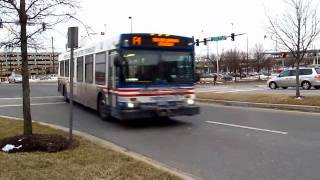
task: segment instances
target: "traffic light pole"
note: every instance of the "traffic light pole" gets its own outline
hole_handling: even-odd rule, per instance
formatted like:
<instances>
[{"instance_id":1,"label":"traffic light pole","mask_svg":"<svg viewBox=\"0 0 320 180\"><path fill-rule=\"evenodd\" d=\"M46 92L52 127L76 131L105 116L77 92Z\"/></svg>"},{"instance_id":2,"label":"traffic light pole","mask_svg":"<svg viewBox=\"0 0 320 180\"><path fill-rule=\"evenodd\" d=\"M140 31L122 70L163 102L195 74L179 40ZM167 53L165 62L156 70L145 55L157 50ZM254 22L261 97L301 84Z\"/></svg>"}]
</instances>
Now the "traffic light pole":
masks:
<instances>
[{"instance_id":1,"label":"traffic light pole","mask_svg":"<svg viewBox=\"0 0 320 180\"><path fill-rule=\"evenodd\" d=\"M218 41L216 41L217 53L217 58L216 63L217 69L216 67L217 71L217 77L219 73L219 50Z\"/></svg>"}]
</instances>

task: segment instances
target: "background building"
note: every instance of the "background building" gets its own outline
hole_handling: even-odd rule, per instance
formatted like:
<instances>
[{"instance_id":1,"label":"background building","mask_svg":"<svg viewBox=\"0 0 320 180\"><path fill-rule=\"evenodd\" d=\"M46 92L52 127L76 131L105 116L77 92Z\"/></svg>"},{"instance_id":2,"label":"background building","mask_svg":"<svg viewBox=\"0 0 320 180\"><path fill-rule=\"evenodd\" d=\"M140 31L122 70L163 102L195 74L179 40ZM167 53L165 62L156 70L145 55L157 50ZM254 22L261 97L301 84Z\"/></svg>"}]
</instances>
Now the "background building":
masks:
<instances>
[{"instance_id":1,"label":"background building","mask_svg":"<svg viewBox=\"0 0 320 180\"><path fill-rule=\"evenodd\" d=\"M28 56L28 61L29 71L31 75L39 75L52 74L56 74L58 69L58 57L59 53L54 53L54 56L52 53L44 52L39 52L35 53L29 53ZM21 72L21 53L19 52L0 52L0 77L6 77L10 75L12 71L19 72Z\"/></svg>"}]
</instances>

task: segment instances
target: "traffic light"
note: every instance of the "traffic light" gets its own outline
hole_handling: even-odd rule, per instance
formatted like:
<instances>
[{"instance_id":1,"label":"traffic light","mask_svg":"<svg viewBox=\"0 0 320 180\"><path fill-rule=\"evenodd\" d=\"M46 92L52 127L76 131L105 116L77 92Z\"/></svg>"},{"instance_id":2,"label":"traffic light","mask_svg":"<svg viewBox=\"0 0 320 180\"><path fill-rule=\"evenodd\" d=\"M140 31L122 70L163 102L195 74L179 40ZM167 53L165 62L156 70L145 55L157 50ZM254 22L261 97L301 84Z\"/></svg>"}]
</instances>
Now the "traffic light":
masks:
<instances>
[{"instance_id":1,"label":"traffic light","mask_svg":"<svg viewBox=\"0 0 320 180\"><path fill-rule=\"evenodd\" d=\"M196 44L195 42L196 46L199 46L199 39L196 39Z\"/></svg>"},{"instance_id":2,"label":"traffic light","mask_svg":"<svg viewBox=\"0 0 320 180\"><path fill-rule=\"evenodd\" d=\"M207 45L207 39L205 37L203 40L204 45Z\"/></svg>"},{"instance_id":3,"label":"traffic light","mask_svg":"<svg viewBox=\"0 0 320 180\"><path fill-rule=\"evenodd\" d=\"M235 34L233 33L231 33L231 40L234 41L235 41Z\"/></svg>"},{"instance_id":4,"label":"traffic light","mask_svg":"<svg viewBox=\"0 0 320 180\"><path fill-rule=\"evenodd\" d=\"M0 28L3 28L3 23L1 18L0 21Z\"/></svg>"}]
</instances>

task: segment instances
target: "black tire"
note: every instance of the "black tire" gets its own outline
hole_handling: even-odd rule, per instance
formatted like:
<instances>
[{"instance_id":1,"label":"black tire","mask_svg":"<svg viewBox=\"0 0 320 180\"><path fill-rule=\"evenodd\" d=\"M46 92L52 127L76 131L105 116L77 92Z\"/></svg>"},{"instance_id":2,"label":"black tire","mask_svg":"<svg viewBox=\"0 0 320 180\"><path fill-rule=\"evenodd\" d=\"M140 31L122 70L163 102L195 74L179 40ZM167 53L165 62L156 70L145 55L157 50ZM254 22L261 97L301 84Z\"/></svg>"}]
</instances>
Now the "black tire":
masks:
<instances>
[{"instance_id":1,"label":"black tire","mask_svg":"<svg viewBox=\"0 0 320 180\"><path fill-rule=\"evenodd\" d=\"M275 89L278 88L277 84L274 82L270 82L269 85L270 90L271 89Z\"/></svg>"},{"instance_id":2,"label":"black tire","mask_svg":"<svg viewBox=\"0 0 320 180\"><path fill-rule=\"evenodd\" d=\"M311 88L311 83L307 81L303 81L301 84L302 88L308 90Z\"/></svg>"},{"instance_id":3,"label":"black tire","mask_svg":"<svg viewBox=\"0 0 320 180\"><path fill-rule=\"evenodd\" d=\"M109 120L110 118L110 109L107 105L106 103L106 99L104 95L100 95L98 99L97 108L98 113L101 119L104 120Z\"/></svg>"},{"instance_id":4,"label":"black tire","mask_svg":"<svg viewBox=\"0 0 320 180\"><path fill-rule=\"evenodd\" d=\"M288 89L288 87L280 87L283 89Z\"/></svg>"},{"instance_id":5,"label":"black tire","mask_svg":"<svg viewBox=\"0 0 320 180\"><path fill-rule=\"evenodd\" d=\"M69 102L68 94L65 86L63 86L63 98L65 102Z\"/></svg>"},{"instance_id":6,"label":"black tire","mask_svg":"<svg viewBox=\"0 0 320 180\"><path fill-rule=\"evenodd\" d=\"M314 86L315 89L320 89L320 86Z\"/></svg>"}]
</instances>

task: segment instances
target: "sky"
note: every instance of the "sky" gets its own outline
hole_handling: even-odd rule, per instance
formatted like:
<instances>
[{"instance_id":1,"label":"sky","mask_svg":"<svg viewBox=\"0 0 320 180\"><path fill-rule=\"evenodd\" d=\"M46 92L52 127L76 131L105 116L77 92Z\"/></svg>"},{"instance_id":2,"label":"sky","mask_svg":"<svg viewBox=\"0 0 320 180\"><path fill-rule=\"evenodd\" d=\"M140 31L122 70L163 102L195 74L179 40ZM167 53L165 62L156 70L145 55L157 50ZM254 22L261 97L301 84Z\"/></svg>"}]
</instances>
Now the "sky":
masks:
<instances>
[{"instance_id":1,"label":"sky","mask_svg":"<svg viewBox=\"0 0 320 180\"><path fill-rule=\"evenodd\" d=\"M194 37L201 40L204 38L224 35L229 37L232 32L236 34L243 33L247 34L240 36L236 36L234 43L229 39L222 41L209 43L209 49L210 53L220 53L235 48L243 51L247 51L247 38L249 51L253 49L255 44L259 43L263 45L264 49L271 51L275 50L275 43L268 38L264 38L267 33L268 22L267 15L274 17L286 11L286 7L282 1L276 0L213 0L79 0L81 8L78 13L77 16L83 23L91 27L95 33L105 32L105 36L113 36L122 33L130 33L130 26L132 21L132 27L134 33L151 33L170 34ZM80 36L86 36L85 29L81 24L72 22L58 25L54 30L45 32L48 40L47 47L51 48L51 44L50 40L53 35L55 49L56 53L65 51L67 28L71 26L79 26L80 30ZM195 49L198 54L207 54L207 46L201 45ZM127 17L131 16L132 20Z\"/></svg>"},{"instance_id":2,"label":"sky","mask_svg":"<svg viewBox=\"0 0 320 180\"><path fill-rule=\"evenodd\" d=\"M124 0L111 1L91 0L82 0L80 6L82 7L79 12L77 17L92 28L96 33L100 34L100 32L106 31L106 36L112 36L121 33L130 33L131 20L127 17L132 16L132 28L134 32L170 34L186 36L198 38L202 40L205 37L210 37L224 35L229 36L232 32L237 33L246 33L246 35L236 36L234 43L230 39L218 42L218 52L226 51L231 48L235 48L246 51L248 37L248 41L249 51L257 43L262 43L266 49L275 49L272 41L263 37L266 35L266 28L268 24L267 15L270 8L273 13L275 9L279 10L280 1L274 0L225 0L221 1L205 0ZM56 31L54 35L56 42L58 51L63 51L65 35L67 31L67 26L77 25L78 24L68 24L60 25L58 34ZM212 41L209 45L209 52L217 53L217 43ZM199 54L207 53L207 47L201 46L196 49ZM85 35L84 31L84 27L78 25L81 30L81 36Z\"/></svg>"}]
</instances>

